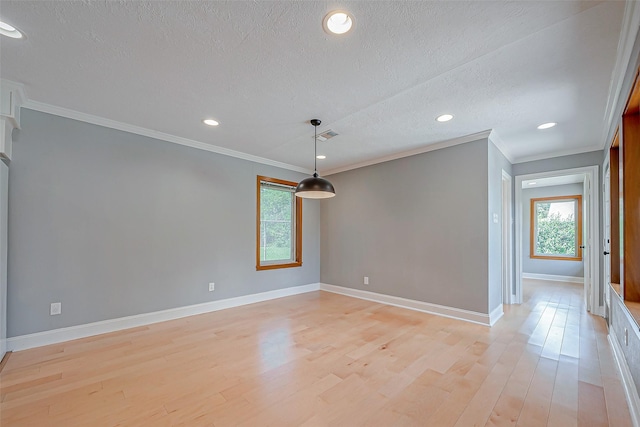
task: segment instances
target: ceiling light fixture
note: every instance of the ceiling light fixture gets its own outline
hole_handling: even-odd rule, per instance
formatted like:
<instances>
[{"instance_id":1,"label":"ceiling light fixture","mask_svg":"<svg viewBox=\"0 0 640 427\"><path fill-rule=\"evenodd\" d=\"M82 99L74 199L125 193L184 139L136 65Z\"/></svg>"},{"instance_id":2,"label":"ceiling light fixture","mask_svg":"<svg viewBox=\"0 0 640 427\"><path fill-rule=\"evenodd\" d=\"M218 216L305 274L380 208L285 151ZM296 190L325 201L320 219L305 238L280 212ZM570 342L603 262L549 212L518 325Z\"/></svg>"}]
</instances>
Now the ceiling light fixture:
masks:
<instances>
[{"instance_id":1,"label":"ceiling light fixture","mask_svg":"<svg viewBox=\"0 0 640 427\"><path fill-rule=\"evenodd\" d=\"M313 176L300 181L295 190L295 195L302 198L319 199L329 198L335 196L335 190L333 186L329 181L319 177L317 171L317 127L321 124L321 120L317 119L313 119L309 121L314 127L314 172Z\"/></svg>"},{"instance_id":2,"label":"ceiling light fixture","mask_svg":"<svg viewBox=\"0 0 640 427\"><path fill-rule=\"evenodd\" d=\"M203 120L203 123L210 126L218 126L219 124L219 122L213 119L207 119Z\"/></svg>"},{"instance_id":3,"label":"ceiling light fixture","mask_svg":"<svg viewBox=\"0 0 640 427\"><path fill-rule=\"evenodd\" d=\"M19 39L23 37L23 34L13 26L6 23L2 21L0 21L0 34L4 35L11 38Z\"/></svg>"},{"instance_id":4,"label":"ceiling light fixture","mask_svg":"<svg viewBox=\"0 0 640 427\"><path fill-rule=\"evenodd\" d=\"M436 118L436 121L441 122L446 122L452 120L454 116L450 114L444 114L442 115L441 115Z\"/></svg>"},{"instance_id":5,"label":"ceiling light fixture","mask_svg":"<svg viewBox=\"0 0 640 427\"><path fill-rule=\"evenodd\" d=\"M316 158L320 160L322 160L326 159L326 156L324 155L317 155Z\"/></svg>"},{"instance_id":6,"label":"ceiling light fixture","mask_svg":"<svg viewBox=\"0 0 640 427\"><path fill-rule=\"evenodd\" d=\"M323 27L326 32L332 34L343 34L349 31L352 27L354 22L353 17L349 13L345 11L337 10L329 13L324 17L323 22Z\"/></svg>"},{"instance_id":7,"label":"ceiling light fixture","mask_svg":"<svg viewBox=\"0 0 640 427\"><path fill-rule=\"evenodd\" d=\"M550 122L542 124L538 126L537 125L537 129L542 130L551 128L557 125L557 123L553 122Z\"/></svg>"},{"instance_id":8,"label":"ceiling light fixture","mask_svg":"<svg viewBox=\"0 0 640 427\"><path fill-rule=\"evenodd\" d=\"M538 183L534 181L535 182L529 182L528 185L535 185Z\"/></svg>"}]
</instances>

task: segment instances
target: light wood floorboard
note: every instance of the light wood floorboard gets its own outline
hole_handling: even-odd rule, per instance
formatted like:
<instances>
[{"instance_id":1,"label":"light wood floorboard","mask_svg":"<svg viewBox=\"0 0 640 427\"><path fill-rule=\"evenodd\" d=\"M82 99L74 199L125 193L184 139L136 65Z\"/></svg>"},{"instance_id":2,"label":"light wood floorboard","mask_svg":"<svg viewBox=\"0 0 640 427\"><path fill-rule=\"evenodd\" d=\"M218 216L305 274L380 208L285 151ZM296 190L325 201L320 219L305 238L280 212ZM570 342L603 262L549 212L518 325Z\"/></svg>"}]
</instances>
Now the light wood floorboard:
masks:
<instances>
[{"instance_id":1,"label":"light wood floorboard","mask_svg":"<svg viewBox=\"0 0 640 427\"><path fill-rule=\"evenodd\" d=\"M492 328L324 292L315 292L14 353L0 372L0 426L8 426L358 426L631 426L628 408L610 349L604 320L585 312L580 285L525 280L525 304L505 307L505 316Z\"/></svg>"}]
</instances>

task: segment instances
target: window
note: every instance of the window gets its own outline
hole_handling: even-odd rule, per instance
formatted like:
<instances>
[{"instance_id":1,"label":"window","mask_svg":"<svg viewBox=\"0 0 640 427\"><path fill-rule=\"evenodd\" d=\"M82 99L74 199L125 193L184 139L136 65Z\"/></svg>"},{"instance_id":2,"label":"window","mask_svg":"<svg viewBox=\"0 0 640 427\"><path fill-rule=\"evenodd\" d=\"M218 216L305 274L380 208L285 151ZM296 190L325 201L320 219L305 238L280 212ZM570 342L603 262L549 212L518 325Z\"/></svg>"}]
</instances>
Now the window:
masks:
<instances>
[{"instance_id":1,"label":"window","mask_svg":"<svg viewBox=\"0 0 640 427\"><path fill-rule=\"evenodd\" d=\"M302 266L302 200L294 195L297 183L261 176L257 176L257 233L256 270L294 267Z\"/></svg>"},{"instance_id":2,"label":"window","mask_svg":"<svg viewBox=\"0 0 640 427\"><path fill-rule=\"evenodd\" d=\"M582 198L579 194L574 196L567 196L540 198L531 198L530 258L537 258L561 260L582 260L581 250L582 238Z\"/></svg>"}]
</instances>

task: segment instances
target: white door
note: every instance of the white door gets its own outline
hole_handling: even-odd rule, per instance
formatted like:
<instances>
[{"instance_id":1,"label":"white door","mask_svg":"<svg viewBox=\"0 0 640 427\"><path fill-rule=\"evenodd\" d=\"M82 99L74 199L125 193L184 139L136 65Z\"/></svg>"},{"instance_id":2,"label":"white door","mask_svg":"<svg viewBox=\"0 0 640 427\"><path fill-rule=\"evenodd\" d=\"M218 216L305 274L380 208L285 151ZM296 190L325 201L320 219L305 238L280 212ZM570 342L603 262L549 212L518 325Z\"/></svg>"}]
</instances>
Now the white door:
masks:
<instances>
[{"instance_id":1,"label":"white door","mask_svg":"<svg viewBox=\"0 0 640 427\"><path fill-rule=\"evenodd\" d=\"M0 361L6 352L6 333L7 307L6 303L7 293L7 229L8 207L8 176L9 168L4 162L0 160Z\"/></svg>"},{"instance_id":2,"label":"white door","mask_svg":"<svg viewBox=\"0 0 640 427\"><path fill-rule=\"evenodd\" d=\"M593 310L592 301L592 288L593 281L591 275L591 264L590 266L591 248L590 223L592 219L590 214L591 198L591 193L590 176L586 173L583 183L583 203L582 210L583 214L582 235L582 253L584 277L584 290L585 306L587 310L591 312Z\"/></svg>"},{"instance_id":3,"label":"white door","mask_svg":"<svg viewBox=\"0 0 640 427\"><path fill-rule=\"evenodd\" d=\"M610 296L609 292L611 280L611 259L609 255L611 246L611 217L610 174L609 164L608 166L607 164L604 179L604 236L603 243L605 259L604 260L604 271L605 287L604 292L605 316L609 319L610 307Z\"/></svg>"}]
</instances>

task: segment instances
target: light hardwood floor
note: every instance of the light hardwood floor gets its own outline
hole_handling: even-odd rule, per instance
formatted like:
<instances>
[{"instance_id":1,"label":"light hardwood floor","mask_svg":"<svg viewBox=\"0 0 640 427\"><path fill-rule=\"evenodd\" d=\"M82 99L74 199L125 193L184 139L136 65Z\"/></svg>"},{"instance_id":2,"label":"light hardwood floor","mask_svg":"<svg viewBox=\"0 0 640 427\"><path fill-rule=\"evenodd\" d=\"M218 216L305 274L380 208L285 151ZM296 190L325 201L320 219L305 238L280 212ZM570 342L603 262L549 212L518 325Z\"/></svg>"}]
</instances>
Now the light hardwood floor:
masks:
<instances>
[{"instance_id":1,"label":"light hardwood floor","mask_svg":"<svg viewBox=\"0 0 640 427\"><path fill-rule=\"evenodd\" d=\"M506 307L506 316L491 328L323 292L315 292L15 353L0 374L0 425L7 426L273 426L410 426L506 426L631 426L628 409L607 339L605 321L584 311L580 286L530 280L524 285L526 304Z\"/></svg>"}]
</instances>

